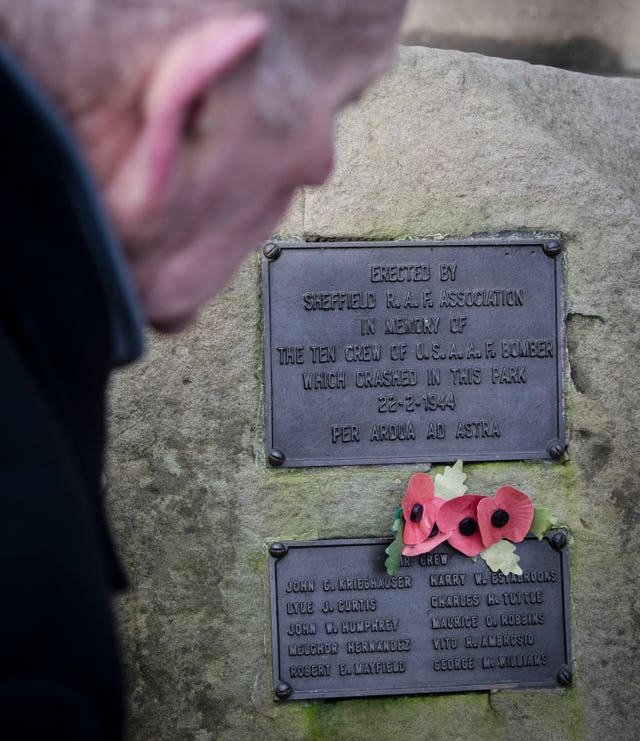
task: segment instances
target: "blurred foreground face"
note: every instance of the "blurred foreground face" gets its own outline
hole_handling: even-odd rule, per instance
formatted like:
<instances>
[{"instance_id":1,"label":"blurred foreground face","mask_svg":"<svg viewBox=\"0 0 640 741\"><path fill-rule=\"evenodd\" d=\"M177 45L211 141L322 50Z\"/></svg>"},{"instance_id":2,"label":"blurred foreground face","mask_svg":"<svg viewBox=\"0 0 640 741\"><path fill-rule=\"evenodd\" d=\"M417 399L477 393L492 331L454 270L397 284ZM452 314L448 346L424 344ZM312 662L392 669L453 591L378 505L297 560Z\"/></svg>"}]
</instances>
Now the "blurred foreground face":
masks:
<instances>
[{"instance_id":1,"label":"blurred foreground face","mask_svg":"<svg viewBox=\"0 0 640 741\"><path fill-rule=\"evenodd\" d=\"M269 236L284 215L298 186L323 184L331 172L333 163L333 127L336 114L389 66L401 13L400 3L396 22L376 31L376 43L326 54L326 63L294 77L298 85L266 85L265 100L260 92L260 69L256 63L239 83L223 83L217 94L212 94L194 119L193 129L185 134L179 165L173 171L169 182L155 201L129 213L127 204L115 198L113 207L127 256L148 322L161 331L176 331L187 325L202 305L222 289L243 258ZM323 42L319 37L312 53L321 58Z\"/></svg>"}]
</instances>

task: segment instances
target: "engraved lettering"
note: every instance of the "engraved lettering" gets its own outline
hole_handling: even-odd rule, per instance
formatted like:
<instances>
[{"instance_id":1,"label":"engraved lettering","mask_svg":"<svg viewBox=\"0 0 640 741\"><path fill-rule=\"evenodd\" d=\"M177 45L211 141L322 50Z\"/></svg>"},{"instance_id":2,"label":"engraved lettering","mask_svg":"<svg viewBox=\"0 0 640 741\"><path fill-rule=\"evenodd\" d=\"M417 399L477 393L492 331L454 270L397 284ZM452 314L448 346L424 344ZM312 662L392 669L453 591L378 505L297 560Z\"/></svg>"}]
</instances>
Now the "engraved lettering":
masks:
<instances>
[{"instance_id":1,"label":"engraved lettering","mask_svg":"<svg viewBox=\"0 0 640 741\"><path fill-rule=\"evenodd\" d=\"M415 265L370 265L370 276L371 282L422 282L429 281L431 276L430 266L421 264Z\"/></svg>"},{"instance_id":2,"label":"engraved lettering","mask_svg":"<svg viewBox=\"0 0 640 741\"><path fill-rule=\"evenodd\" d=\"M521 647L534 645L536 639L532 633L526 634L499 634L483 635L480 641L480 646L484 648Z\"/></svg>"},{"instance_id":3,"label":"engraved lettering","mask_svg":"<svg viewBox=\"0 0 640 741\"><path fill-rule=\"evenodd\" d=\"M446 566L449 561L449 555L445 553L428 553L426 554L421 554L418 559L418 563L422 566Z\"/></svg>"},{"instance_id":4,"label":"engraved lettering","mask_svg":"<svg viewBox=\"0 0 640 741\"><path fill-rule=\"evenodd\" d=\"M360 335L365 336L375 335L376 326L376 322L375 317L370 318L360 319Z\"/></svg>"},{"instance_id":5,"label":"engraved lettering","mask_svg":"<svg viewBox=\"0 0 640 741\"><path fill-rule=\"evenodd\" d=\"M391 317L385 318L385 335L407 334L430 335L439 334L440 316L429 316L427 317Z\"/></svg>"},{"instance_id":6,"label":"engraved lettering","mask_svg":"<svg viewBox=\"0 0 640 741\"><path fill-rule=\"evenodd\" d=\"M500 669L511 668L534 667L545 666L547 662L547 658L546 654L528 654L524 655L518 655L498 656L495 666Z\"/></svg>"},{"instance_id":7,"label":"engraved lettering","mask_svg":"<svg viewBox=\"0 0 640 741\"><path fill-rule=\"evenodd\" d=\"M302 373L303 388L308 391L311 390L325 390L346 389L346 372L342 370L337 371L312 371Z\"/></svg>"},{"instance_id":8,"label":"engraved lettering","mask_svg":"<svg viewBox=\"0 0 640 741\"><path fill-rule=\"evenodd\" d=\"M433 638L433 646L435 650L449 650L457 648L457 639L454 637L440 637L436 638Z\"/></svg>"},{"instance_id":9,"label":"engraved lettering","mask_svg":"<svg viewBox=\"0 0 640 741\"><path fill-rule=\"evenodd\" d=\"M289 674L290 678L312 678L329 677L331 674L331 664L310 664L306 665L289 666Z\"/></svg>"},{"instance_id":10,"label":"engraved lettering","mask_svg":"<svg viewBox=\"0 0 640 741\"><path fill-rule=\"evenodd\" d=\"M461 367L459 368L451 368L450 370L452 377L452 381L453 385L479 385L482 381L482 372L480 368L474 367Z\"/></svg>"},{"instance_id":11,"label":"engraved lettering","mask_svg":"<svg viewBox=\"0 0 640 741\"><path fill-rule=\"evenodd\" d=\"M473 438L488 438L501 437L501 429L496 419L489 420L467 420L457 422L455 439L464 438L468 439Z\"/></svg>"},{"instance_id":12,"label":"engraved lettering","mask_svg":"<svg viewBox=\"0 0 640 741\"><path fill-rule=\"evenodd\" d=\"M348 310L371 309L375 308L376 304L376 297L374 293L368 292L325 291L323 292L311 292L303 294L303 306L306 311L323 310L321 311L336 310Z\"/></svg>"},{"instance_id":13,"label":"engraved lettering","mask_svg":"<svg viewBox=\"0 0 640 741\"><path fill-rule=\"evenodd\" d=\"M287 634L290 636L315 635L317 630L316 623L304 622L300 623L291 623L288 627Z\"/></svg>"},{"instance_id":14,"label":"engraved lettering","mask_svg":"<svg viewBox=\"0 0 640 741\"><path fill-rule=\"evenodd\" d=\"M434 660L433 665L435 671L454 671L473 670L475 667L475 661L474 657L464 657L462 658L456 658L438 659Z\"/></svg>"},{"instance_id":15,"label":"engraved lettering","mask_svg":"<svg viewBox=\"0 0 640 741\"><path fill-rule=\"evenodd\" d=\"M312 601L306 601L302 602L286 602L286 611L288 615L308 614L312 614L314 606Z\"/></svg>"},{"instance_id":16,"label":"engraved lettering","mask_svg":"<svg viewBox=\"0 0 640 741\"><path fill-rule=\"evenodd\" d=\"M543 602L543 592L539 589L538 591L524 592L509 592L502 595L504 605L517 605L540 604Z\"/></svg>"},{"instance_id":17,"label":"engraved lettering","mask_svg":"<svg viewBox=\"0 0 640 741\"><path fill-rule=\"evenodd\" d=\"M380 674L389 673L404 673L406 670L406 666L405 662L399 661L389 661L385 662L368 662L362 663L356 662L354 665L354 674L357 675Z\"/></svg>"},{"instance_id":18,"label":"engraved lettering","mask_svg":"<svg viewBox=\"0 0 640 741\"><path fill-rule=\"evenodd\" d=\"M435 595L430 598L430 604L433 609L460 608L478 607L480 603L480 595L476 594L457 594L455 595L448 595L444 596L440 595Z\"/></svg>"},{"instance_id":19,"label":"engraved lettering","mask_svg":"<svg viewBox=\"0 0 640 741\"><path fill-rule=\"evenodd\" d=\"M526 366L522 365L517 365L513 366L491 367L491 378L492 384L509 384L518 383L522 384L527 382L526 373Z\"/></svg>"},{"instance_id":20,"label":"engraved lettering","mask_svg":"<svg viewBox=\"0 0 640 741\"><path fill-rule=\"evenodd\" d=\"M448 629L448 630L464 628L478 628L478 615L462 614L461 615L449 616L431 616L431 626L433 630L444 629Z\"/></svg>"},{"instance_id":21,"label":"engraved lettering","mask_svg":"<svg viewBox=\"0 0 640 741\"><path fill-rule=\"evenodd\" d=\"M335 345L324 345L320 346L310 346L310 348L313 363L335 363L336 357L336 349Z\"/></svg>"},{"instance_id":22,"label":"engraved lettering","mask_svg":"<svg viewBox=\"0 0 640 741\"><path fill-rule=\"evenodd\" d=\"M558 571L550 569L548 570L524 570L522 574L509 574L505 575L500 572L492 572L491 577L491 584L498 584L531 583L550 583L558 581Z\"/></svg>"},{"instance_id":23,"label":"engraved lettering","mask_svg":"<svg viewBox=\"0 0 640 741\"><path fill-rule=\"evenodd\" d=\"M444 439L446 436L446 428L444 423L428 423L426 435L426 439Z\"/></svg>"},{"instance_id":24,"label":"engraved lettering","mask_svg":"<svg viewBox=\"0 0 640 741\"><path fill-rule=\"evenodd\" d=\"M357 591L381 589L398 589L411 588L413 584L413 580L411 576L393 576L380 577L370 576L372 577L342 578L338 579L338 591Z\"/></svg>"},{"instance_id":25,"label":"engraved lettering","mask_svg":"<svg viewBox=\"0 0 640 741\"><path fill-rule=\"evenodd\" d=\"M353 653L357 654L368 653L379 653L402 652L407 652L411 650L411 639L388 639L385 640L348 641L346 645L347 653Z\"/></svg>"},{"instance_id":26,"label":"engraved lettering","mask_svg":"<svg viewBox=\"0 0 640 741\"><path fill-rule=\"evenodd\" d=\"M415 386L417 383L417 375L415 370L411 369L398 369L396 370L357 370L355 374L356 387L361 388L391 387L406 386Z\"/></svg>"},{"instance_id":27,"label":"engraved lettering","mask_svg":"<svg viewBox=\"0 0 640 741\"><path fill-rule=\"evenodd\" d=\"M500 615L500 627L518 627L543 625L545 621L544 613L539 612L537 613L508 613Z\"/></svg>"},{"instance_id":28,"label":"engraved lettering","mask_svg":"<svg viewBox=\"0 0 640 741\"><path fill-rule=\"evenodd\" d=\"M286 585L285 590L286 593L292 593L311 592L315 591L315 583L313 579L306 579L302 580L289 580Z\"/></svg>"},{"instance_id":29,"label":"engraved lettering","mask_svg":"<svg viewBox=\"0 0 640 741\"><path fill-rule=\"evenodd\" d=\"M304 346L286 346L276 348L278 355L280 365L304 364Z\"/></svg>"},{"instance_id":30,"label":"engraved lettering","mask_svg":"<svg viewBox=\"0 0 640 741\"><path fill-rule=\"evenodd\" d=\"M459 334L463 333L467 323L467 317L465 316L450 317L449 327L452 334Z\"/></svg>"},{"instance_id":31,"label":"engraved lettering","mask_svg":"<svg viewBox=\"0 0 640 741\"><path fill-rule=\"evenodd\" d=\"M430 586L434 587L455 586L453 587L464 586L467 574L450 573L448 574L431 574L429 580Z\"/></svg>"},{"instance_id":32,"label":"engraved lettering","mask_svg":"<svg viewBox=\"0 0 640 741\"><path fill-rule=\"evenodd\" d=\"M374 424L371 426L369 440L378 442L385 441L395 441L416 440L414 425L410 422L403 422L401 423L384 423Z\"/></svg>"},{"instance_id":33,"label":"engraved lettering","mask_svg":"<svg viewBox=\"0 0 640 741\"><path fill-rule=\"evenodd\" d=\"M457 267L457 263L449 263L447 264L440 264L440 280L444 282L445 281L455 281L456 277Z\"/></svg>"},{"instance_id":34,"label":"engraved lettering","mask_svg":"<svg viewBox=\"0 0 640 741\"><path fill-rule=\"evenodd\" d=\"M338 600L337 606L338 608L338 612L366 612L375 611L377 608L377 603L375 599L347 599L343 600Z\"/></svg>"},{"instance_id":35,"label":"engraved lettering","mask_svg":"<svg viewBox=\"0 0 640 741\"><path fill-rule=\"evenodd\" d=\"M487 307L518 307L524 305L524 289L519 288L515 289L482 289L460 290L441 290L439 305L442 308Z\"/></svg>"},{"instance_id":36,"label":"engraved lettering","mask_svg":"<svg viewBox=\"0 0 640 741\"><path fill-rule=\"evenodd\" d=\"M389 619L371 620L359 620L345 621L341 622L341 632L344 634L377 632L393 632L397 631L399 620L395 618L387 618Z\"/></svg>"},{"instance_id":37,"label":"engraved lettering","mask_svg":"<svg viewBox=\"0 0 640 741\"><path fill-rule=\"evenodd\" d=\"M336 642L327 642L290 644L288 646L288 656L315 656L337 654L339 650L339 644Z\"/></svg>"},{"instance_id":38,"label":"engraved lettering","mask_svg":"<svg viewBox=\"0 0 640 741\"><path fill-rule=\"evenodd\" d=\"M525 340L504 340L501 342L502 358L518 358L522 357L539 358L554 358L554 344L551 340L533 339L527 339Z\"/></svg>"},{"instance_id":39,"label":"engraved lettering","mask_svg":"<svg viewBox=\"0 0 640 741\"><path fill-rule=\"evenodd\" d=\"M360 436L359 427L356 425L333 425L331 431L332 443L352 443L360 441Z\"/></svg>"},{"instance_id":40,"label":"engraved lettering","mask_svg":"<svg viewBox=\"0 0 640 741\"><path fill-rule=\"evenodd\" d=\"M391 360L404 360L406 357L408 349L408 345L405 343L394 344L396 343L390 345L389 352Z\"/></svg>"},{"instance_id":41,"label":"engraved lettering","mask_svg":"<svg viewBox=\"0 0 640 741\"><path fill-rule=\"evenodd\" d=\"M345 346L344 353L345 362L365 362L380 361L381 357L381 345L377 344L349 344Z\"/></svg>"}]
</instances>

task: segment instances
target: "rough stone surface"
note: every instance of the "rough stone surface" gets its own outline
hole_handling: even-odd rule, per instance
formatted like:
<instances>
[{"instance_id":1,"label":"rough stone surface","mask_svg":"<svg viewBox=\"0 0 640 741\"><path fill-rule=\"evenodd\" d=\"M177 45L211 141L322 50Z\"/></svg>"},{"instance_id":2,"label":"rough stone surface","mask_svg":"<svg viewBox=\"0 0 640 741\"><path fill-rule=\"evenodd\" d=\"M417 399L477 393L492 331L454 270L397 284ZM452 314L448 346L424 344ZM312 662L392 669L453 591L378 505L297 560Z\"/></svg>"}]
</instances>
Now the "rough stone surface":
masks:
<instances>
[{"instance_id":1,"label":"rough stone surface","mask_svg":"<svg viewBox=\"0 0 640 741\"><path fill-rule=\"evenodd\" d=\"M563 464L501 463L468 465L470 490L490 493L507 481L530 493L537 504L553 508L570 530L575 684L568 691L522 691L278 705L272 701L266 543L275 540L387 534L392 514L414 469L382 467L268 470L263 449L260 287L258 257L249 258L230 287L187 334L169 340L151 337L146 360L115 378L112 399L112 437L109 473L111 513L132 588L119 601L131 696L130 740L143 741L374 739L494 740L636 738L639 709L637 636L640 625L640 541L637 356L640 351L639 249L640 81L592 77L458 53L406 47L394 72L341 120L338 135L338 171L324 190L303 193L280 232L308 237L398 238L527 230L561 231L566 235L568 458Z\"/></svg>"},{"instance_id":2,"label":"rough stone surface","mask_svg":"<svg viewBox=\"0 0 640 741\"><path fill-rule=\"evenodd\" d=\"M603 74L640 74L640 7L636 0L486 0L480 3L475 0L409 0L402 32L403 43L480 53L580 71Z\"/></svg>"}]
</instances>

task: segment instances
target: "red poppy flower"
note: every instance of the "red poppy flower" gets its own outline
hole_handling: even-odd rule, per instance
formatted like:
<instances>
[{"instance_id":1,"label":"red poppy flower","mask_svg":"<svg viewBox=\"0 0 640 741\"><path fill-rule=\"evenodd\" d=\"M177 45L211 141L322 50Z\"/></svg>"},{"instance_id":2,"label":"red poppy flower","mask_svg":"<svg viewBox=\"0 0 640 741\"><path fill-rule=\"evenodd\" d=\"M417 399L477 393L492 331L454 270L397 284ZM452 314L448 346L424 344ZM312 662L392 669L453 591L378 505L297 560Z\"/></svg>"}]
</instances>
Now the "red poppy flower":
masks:
<instances>
[{"instance_id":1,"label":"red poppy flower","mask_svg":"<svg viewBox=\"0 0 640 741\"><path fill-rule=\"evenodd\" d=\"M477 509L480 501L486 498L480 495L467 494L447 501L441 506L436 520L440 531L449 533L448 540L453 547L470 557L475 556L485 549L480 532L477 516Z\"/></svg>"},{"instance_id":2,"label":"red poppy flower","mask_svg":"<svg viewBox=\"0 0 640 741\"><path fill-rule=\"evenodd\" d=\"M405 546L402 552L404 556L415 556L430 551L438 545L447 540L449 533L440 531L436 523L437 513L446 500L433 496L421 499L410 507L414 494L409 498L409 488L404 499L407 499L407 510L410 514L407 520L403 502L403 511L405 515L405 529L403 535ZM416 544L407 543L407 525L410 525L410 537L420 537L420 541ZM418 481L415 485L415 490L420 491L422 484ZM421 476L425 474L417 474L413 478ZM430 488L427 483L426 489Z\"/></svg>"},{"instance_id":3,"label":"red poppy flower","mask_svg":"<svg viewBox=\"0 0 640 741\"><path fill-rule=\"evenodd\" d=\"M430 535L423 542L416 545L405 545L402 554L406 556L416 556L430 551L440 544L446 541L449 537L450 533L439 530L438 526L435 522L435 518L439 509L446 500L434 497L432 503L435 508L434 523Z\"/></svg>"},{"instance_id":4,"label":"red poppy flower","mask_svg":"<svg viewBox=\"0 0 640 741\"><path fill-rule=\"evenodd\" d=\"M406 493L402 501L402 508L405 521L403 539L406 545L417 545L429 538L435 523L435 516L439 507L439 503L434 504L434 482L427 474L419 473L411 476Z\"/></svg>"},{"instance_id":5,"label":"red poppy flower","mask_svg":"<svg viewBox=\"0 0 640 741\"><path fill-rule=\"evenodd\" d=\"M529 531L534 515L534 506L527 495L510 486L504 486L498 490L494 499L486 498L478 504L477 513L481 536L486 548L504 538L516 543L522 541Z\"/></svg>"}]
</instances>

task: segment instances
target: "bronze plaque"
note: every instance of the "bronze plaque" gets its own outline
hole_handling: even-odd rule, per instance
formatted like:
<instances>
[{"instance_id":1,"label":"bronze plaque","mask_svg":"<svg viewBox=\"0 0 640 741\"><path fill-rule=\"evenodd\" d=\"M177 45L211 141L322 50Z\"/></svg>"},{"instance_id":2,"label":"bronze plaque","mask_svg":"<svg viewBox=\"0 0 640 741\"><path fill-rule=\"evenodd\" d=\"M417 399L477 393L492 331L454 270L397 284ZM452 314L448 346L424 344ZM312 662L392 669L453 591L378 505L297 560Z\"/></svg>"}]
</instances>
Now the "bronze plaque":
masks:
<instances>
[{"instance_id":1,"label":"bronze plaque","mask_svg":"<svg viewBox=\"0 0 640 741\"><path fill-rule=\"evenodd\" d=\"M564 450L562 266L559 241L505 241L446 243L442 242L277 244L268 246L263 268L265 395L268 461L273 465L300 466L395 463L561 458Z\"/></svg>"},{"instance_id":2,"label":"bronze plaque","mask_svg":"<svg viewBox=\"0 0 640 741\"><path fill-rule=\"evenodd\" d=\"M373 539L278 543L271 546L271 594L274 689L278 700L456 692L508 688L550 688L571 684L568 578L566 536L560 531L540 541L531 536L517 546L522 576L493 573L480 557L474 562L445 543L430 553L404 560L396 575L390 577L384 568L386 539Z\"/></svg>"}]
</instances>

